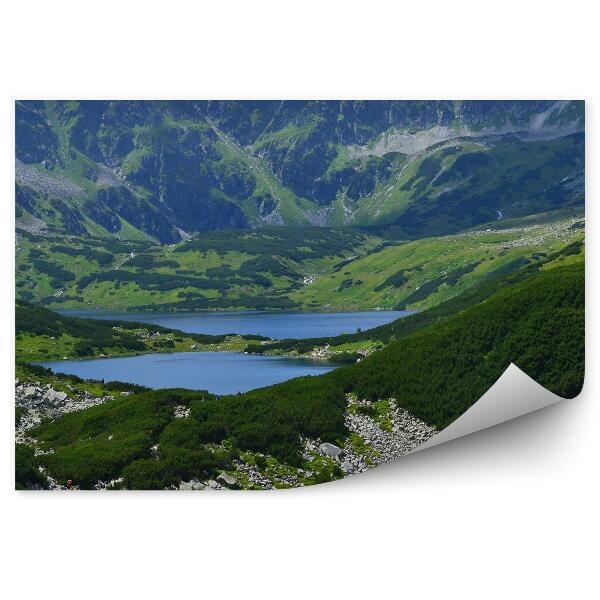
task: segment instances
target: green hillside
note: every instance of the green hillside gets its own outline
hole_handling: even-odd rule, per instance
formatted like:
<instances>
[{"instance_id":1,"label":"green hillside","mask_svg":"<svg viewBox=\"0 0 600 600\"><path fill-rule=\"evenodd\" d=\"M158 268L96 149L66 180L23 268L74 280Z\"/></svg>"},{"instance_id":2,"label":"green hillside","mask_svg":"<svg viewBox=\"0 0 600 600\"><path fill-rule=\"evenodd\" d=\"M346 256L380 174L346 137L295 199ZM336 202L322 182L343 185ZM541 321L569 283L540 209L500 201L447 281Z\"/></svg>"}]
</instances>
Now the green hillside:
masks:
<instances>
[{"instance_id":1,"label":"green hillside","mask_svg":"<svg viewBox=\"0 0 600 600\"><path fill-rule=\"evenodd\" d=\"M463 292L427 309L372 329L330 337L275 341L262 345L250 344L245 351L261 354L283 354L290 355L316 353L321 357L352 362L392 342L447 318L487 299L506 288L536 276L541 272L572 265L582 266L584 262L585 248L583 240L578 240L565 246L557 252L524 266L520 265L502 272L494 272Z\"/></svg>"},{"instance_id":2,"label":"green hillside","mask_svg":"<svg viewBox=\"0 0 600 600\"><path fill-rule=\"evenodd\" d=\"M390 186L375 192L361 203L353 215L353 221L359 223L392 224L408 237L418 237L453 232L494 219L507 219L570 206L581 206L583 195L583 134L575 134L555 140L533 141L526 142L516 139L455 140L437 145L412 160Z\"/></svg>"},{"instance_id":3,"label":"green hillside","mask_svg":"<svg viewBox=\"0 0 600 600\"><path fill-rule=\"evenodd\" d=\"M263 340L267 338L254 335L238 335L234 333L222 335L210 335L184 332L146 323L137 323L129 321L98 320L58 315L54 312L40 306L18 301L16 305L15 333L16 331L16 362L25 362L51 360L70 358L87 358L143 354L155 352L171 352L213 350L242 350L250 341Z\"/></svg>"},{"instance_id":4,"label":"green hillside","mask_svg":"<svg viewBox=\"0 0 600 600\"><path fill-rule=\"evenodd\" d=\"M123 477L122 485L129 487L162 487L193 477L207 478L249 453L265 453L280 465L301 466L300 435L338 442L348 436L343 417L349 392L369 401L394 397L401 408L439 428L447 426L483 394L512 362L551 391L567 397L576 396L584 381L584 271L581 259L568 259L578 252L563 255L564 262L517 279L488 298L394 342L359 363L319 377L301 378L235 396L215 397L205 393L176 390L145 392L109 402L37 427L32 433L42 451L54 450L36 458L57 479L73 478L82 487L91 487L96 481ZM191 409L187 419L175 419L173 410L179 404ZM340 476L331 471L327 477Z\"/></svg>"},{"instance_id":5,"label":"green hillside","mask_svg":"<svg viewBox=\"0 0 600 600\"><path fill-rule=\"evenodd\" d=\"M446 301L460 294L478 282L514 271L522 266L540 261L583 235L578 219L554 213L491 224L450 236L427 238L395 244L351 261L340 262L332 270L316 274L311 284L294 291L288 297L304 306L346 310L373 308L422 310Z\"/></svg>"},{"instance_id":6,"label":"green hillside","mask_svg":"<svg viewBox=\"0 0 600 600\"><path fill-rule=\"evenodd\" d=\"M383 242L380 238L354 231L320 228L267 228L256 231L207 232L191 240L170 247L141 242L41 236L24 233L18 235L16 259L17 279L17 296L22 299L65 308L175 308L187 310L240 308L275 309L296 308L300 304L289 299L288 294L302 285L305 275L316 270L325 270L349 256L370 251Z\"/></svg>"},{"instance_id":7,"label":"green hillside","mask_svg":"<svg viewBox=\"0 0 600 600\"><path fill-rule=\"evenodd\" d=\"M315 228L268 228L252 231L208 232L169 247L140 241L117 241L20 233L17 237L16 265L17 297L56 308L151 309L155 310L266 309L349 310L376 308L421 310L446 301L486 278L500 276L524 265L537 262L583 236L583 216L576 210L541 214L537 216L491 223L475 229L448 236L407 241L390 238L385 230L367 230Z\"/></svg>"}]
</instances>

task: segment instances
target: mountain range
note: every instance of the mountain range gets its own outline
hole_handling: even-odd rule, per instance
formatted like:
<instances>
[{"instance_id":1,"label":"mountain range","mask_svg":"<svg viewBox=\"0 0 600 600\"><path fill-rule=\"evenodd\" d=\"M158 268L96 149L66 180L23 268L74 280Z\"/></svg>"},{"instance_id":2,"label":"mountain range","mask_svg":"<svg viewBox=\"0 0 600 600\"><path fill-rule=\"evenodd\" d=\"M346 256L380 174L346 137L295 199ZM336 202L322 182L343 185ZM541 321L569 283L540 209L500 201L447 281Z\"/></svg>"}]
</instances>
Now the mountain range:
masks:
<instances>
[{"instance_id":1,"label":"mountain range","mask_svg":"<svg viewBox=\"0 0 600 600\"><path fill-rule=\"evenodd\" d=\"M584 102L572 101L89 101L17 101L15 153L17 226L32 233L47 231L84 237L110 237L172 244L204 230L246 229L270 226L357 226L386 231L404 239L454 233L479 224L584 204Z\"/></svg>"},{"instance_id":2,"label":"mountain range","mask_svg":"<svg viewBox=\"0 0 600 600\"><path fill-rule=\"evenodd\" d=\"M20 101L16 102L15 350L16 487L26 489L197 489L294 487L332 481L404 455L464 414L512 363L551 392L570 398L583 386L585 335L584 102L544 101ZM378 327L362 329L350 314L344 334L274 340L258 335L192 333L148 324L146 312L182 312L191 323L197 311L240 311L231 322L240 323L262 309L299 311L401 310L403 316ZM229 378L233 376L231 352L265 370L270 362L301 357L328 361L337 368L323 375L299 377L234 395L182 389L186 378L173 384L161 375L159 390L143 387L155 383L114 381L113 361L135 360L137 354L156 355L144 370L175 372L200 351ZM101 377L62 374L68 359L94 359L102 364ZM95 309L136 312L135 320L92 319ZM209 388L206 371L192 363L194 384ZM84 310L85 318L57 313L50 309ZM166 353L181 355L161 368ZM304 315L292 314L299 330Z\"/></svg>"}]
</instances>

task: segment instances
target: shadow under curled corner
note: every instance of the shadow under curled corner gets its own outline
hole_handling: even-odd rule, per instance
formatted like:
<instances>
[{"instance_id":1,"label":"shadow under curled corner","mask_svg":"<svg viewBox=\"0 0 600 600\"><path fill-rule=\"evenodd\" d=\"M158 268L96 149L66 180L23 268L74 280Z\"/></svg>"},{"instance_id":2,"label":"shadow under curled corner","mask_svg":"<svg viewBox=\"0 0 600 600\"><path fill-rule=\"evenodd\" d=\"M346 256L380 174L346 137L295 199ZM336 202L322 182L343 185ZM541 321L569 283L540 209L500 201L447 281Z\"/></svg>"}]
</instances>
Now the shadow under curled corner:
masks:
<instances>
[{"instance_id":1,"label":"shadow under curled corner","mask_svg":"<svg viewBox=\"0 0 600 600\"><path fill-rule=\"evenodd\" d=\"M501 376L487 392L472 406L462 415L447 427L414 450L416 452L450 441L513 419L551 405L563 399L545 388L530 377L512 362Z\"/></svg>"}]
</instances>

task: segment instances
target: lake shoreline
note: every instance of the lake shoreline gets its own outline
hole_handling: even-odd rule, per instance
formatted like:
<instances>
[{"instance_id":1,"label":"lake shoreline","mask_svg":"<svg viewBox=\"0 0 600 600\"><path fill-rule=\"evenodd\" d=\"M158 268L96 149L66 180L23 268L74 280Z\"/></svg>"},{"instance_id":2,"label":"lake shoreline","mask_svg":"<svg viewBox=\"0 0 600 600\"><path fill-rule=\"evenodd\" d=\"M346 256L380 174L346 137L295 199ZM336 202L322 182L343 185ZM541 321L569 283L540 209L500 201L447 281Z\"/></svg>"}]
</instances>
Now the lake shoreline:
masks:
<instances>
[{"instance_id":1,"label":"lake shoreline","mask_svg":"<svg viewBox=\"0 0 600 600\"><path fill-rule=\"evenodd\" d=\"M258 335L275 341L332 337L364 331L389 323L403 317L412 315L415 311L303 311L177 311L156 311L139 313L98 310L87 310L83 311L54 311L61 316L76 317L95 320L124 321L131 323L147 324L180 331L184 334L190 334L238 336Z\"/></svg>"},{"instance_id":2,"label":"lake shoreline","mask_svg":"<svg viewBox=\"0 0 600 600\"><path fill-rule=\"evenodd\" d=\"M127 307L105 308L101 307L93 308L57 308L50 306L45 307L63 316L78 316L89 313L90 315L99 313L106 314L121 314L125 313L150 315L171 314L180 315L180 314L203 315L251 314L255 315L268 314L297 314L301 315L312 314L336 314L343 313L352 314L370 312L380 313L403 312L413 314L420 311L414 310L407 310L399 311L393 308L373 307L367 306L354 308L342 306L337 306L325 309L314 308L306 309L299 308L291 309L252 309L246 308L234 309L204 309L200 310L178 309L163 309L159 310L149 309L138 309ZM85 318L94 318L90 316Z\"/></svg>"},{"instance_id":3,"label":"lake shoreline","mask_svg":"<svg viewBox=\"0 0 600 600\"><path fill-rule=\"evenodd\" d=\"M254 355L238 352L167 352L142 354L128 357L124 356L56 361L39 361L33 365L49 369L54 374L74 375L84 380L105 381L118 381L158 389L181 388L191 390L206 390L216 395L228 395L250 391L299 377L321 375L343 366L343 364L306 357L270 356Z\"/></svg>"},{"instance_id":4,"label":"lake shoreline","mask_svg":"<svg viewBox=\"0 0 600 600\"><path fill-rule=\"evenodd\" d=\"M129 382L154 388L183 387L191 389L209 389L212 393L224 394L232 387L237 391L246 391L300 376L323 373L358 361L379 347L369 342L354 342L331 348L328 342L340 335L369 330L412 313L405 311L376 311L341 313L323 311L308 313L304 312L266 313L260 311L180 314L157 312L138 320L137 315L100 311L75 311L57 317L77 316L97 328L99 338L105 343L94 343L94 338L80 342L77 337L27 334L18 339L17 362L51 369L55 373L71 374L86 379ZM295 342L310 339L305 348L279 347L282 341ZM130 372L129 366L135 370L142 364L147 372ZM72 324L76 332L81 322Z\"/></svg>"},{"instance_id":5,"label":"lake shoreline","mask_svg":"<svg viewBox=\"0 0 600 600\"><path fill-rule=\"evenodd\" d=\"M329 357L308 354L288 353L281 352L276 354L259 354L236 350L201 348L191 350L158 349L155 351L136 352L117 354L107 354L83 357L79 356L69 356L61 358L53 358L45 360L40 360L36 359L25 363L35 366L42 366L48 362L56 363L76 361L84 362L88 361L138 357L152 355L173 355L191 353L207 353L207 352L227 354L238 354L252 356L266 356L299 359L297 360L320 361L340 365L347 364ZM281 340L273 340L274 343Z\"/></svg>"},{"instance_id":6,"label":"lake shoreline","mask_svg":"<svg viewBox=\"0 0 600 600\"><path fill-rule=\"evenodd\" d=\"M116 344L103 346L87 342L90 352L82 355L77 344L69 343L67 338L38 337L22 338L18 357L21 361L85 379L128 382L157 389L175 387L194 389L208 389L211 393L222 394L243 392L306 375L321 374L358 361L375 349L370 343L349 344L339 350L329 347L327 341L341 335L371 329L410 314L402 311L376 311L341 313L323 311L308 313L289 312L285 314L254 311L249 312L191 313L176 315L169 313L156 313L138 321L134 315L103 311L69 313L95 323L116 334L128 332L146 348ZM305 349L276 347L282 341L300 341L311 340Z\"/></svg>"}]
</instances>

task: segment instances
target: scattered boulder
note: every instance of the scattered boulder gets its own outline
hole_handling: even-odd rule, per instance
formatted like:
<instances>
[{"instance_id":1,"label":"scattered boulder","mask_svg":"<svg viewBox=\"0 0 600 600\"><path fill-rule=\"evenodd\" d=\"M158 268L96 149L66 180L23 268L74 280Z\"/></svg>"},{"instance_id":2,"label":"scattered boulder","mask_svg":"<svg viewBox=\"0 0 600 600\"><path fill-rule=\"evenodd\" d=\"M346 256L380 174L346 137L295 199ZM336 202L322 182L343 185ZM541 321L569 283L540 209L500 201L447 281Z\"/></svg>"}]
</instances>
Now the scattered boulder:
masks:
<instances>
[{"instance_id":1,"label":"scattered boulder","mask_svg":"<svg viewBox=\"0 0 600 600\"><path fill-rule=\"evenodd\" d=\"M86 391L68 394L62 391L53 389L51 385L47 384L42 387L39 382L22 382L17 379L15 383L15 405L27 411L20 420L16 428L16 439L18 443L27 443L28 439L27 431L40 423L43 418L56 418L67 413L86 409L114 399L112 396L97 397Z\"/></svg>"},{"instance_id":2,"label":"scattered boulder","mask_svg":"<svg viewBox=\"0 0 600 600\"><path fill-rule=\"evenodd\" d=\"M388 399L389 409L386 416L392 426L383 427L375 418L355 410L351 410L352 405L369 405L365 400L354 400L348 396L348 407L344 418L346 427L361 438L367 452L363 451L357 451L348 439L345 446L345 458L340 467L345 475L359 473L377 465L397 458L411 452L435 434L436 429L397 406L396 400L392 398Z\"/></svg>"},{"instance_id":3,"label":"scattered boulder","mask_svg":"<svg viewBox=\"0 0 600 600\"><path fill-rule=\"evenodd\" d=\"M341 468L344 473L349 473L354 471L355 469L355 465L354 463L347 460L343 462L342 461Z\"/></svg>"},{"instance_id":4,"label":"scattered boulder","mask_svg":"<svg viewBox=\"0 0 600 600\"><path fill-rule=\"evenodd\" d=\"M174 410L174 417L177 418L186 418L189 416L191 408L184 406L186 405L177 405Z\"/></svg>"},{"instance_id":5,"label":"scattered boulder","mask_svg":"<svg viewBox=\"0 0 600 600\"><path fill-rule=\"evenodd\" d=\"M28 398L32 398L37 396L39 394L40 390L40 389L34 386L28 386L24 388L24 396Z\"/></svg>"},{"instance_id":6,"label":"scattered boulder","mask_svg":"<svg viewBox=\"0 0 600 600\"><path fill-rule=\"evenodd\" d=\"M239 489L240 487L236 479L232 476L224 472L222 472L217 478L217 482L231 489Z\"/></svg>"},{"instance_id":7,"label":"scattered boulder","mask_svg":"<svg viewBox=\"0 0 600 600\"><path fill-rule=\"evenodd\" d=\"M335 459L342 457L344 452L341 448L333 444L325 442L320 445L319 448L320 452L325 455Z\"/></svg>"},{"instance_id":8,"label":"scattered boulder","mask_svg":"<svg viewBox=\"0 0 600 600\"><path fill-rule=\"evenodd\" d=\"M205 489L206 485L197 479L192 479L187 482L180 482L179 486L179 490L194 491L201 490Z\"/></svg>"},{"instance_id":9,"label":"scattered boulder","mask_svg":"<svg viewBox=\"0 0 600 600\"><path fill-rule=\"evenodd\" d=\"M68 396L65 392L55 390L51 388L45 392L45 397L50 403L55 404L60 404L64 403Z\"/></svg>"}]
</instances>

